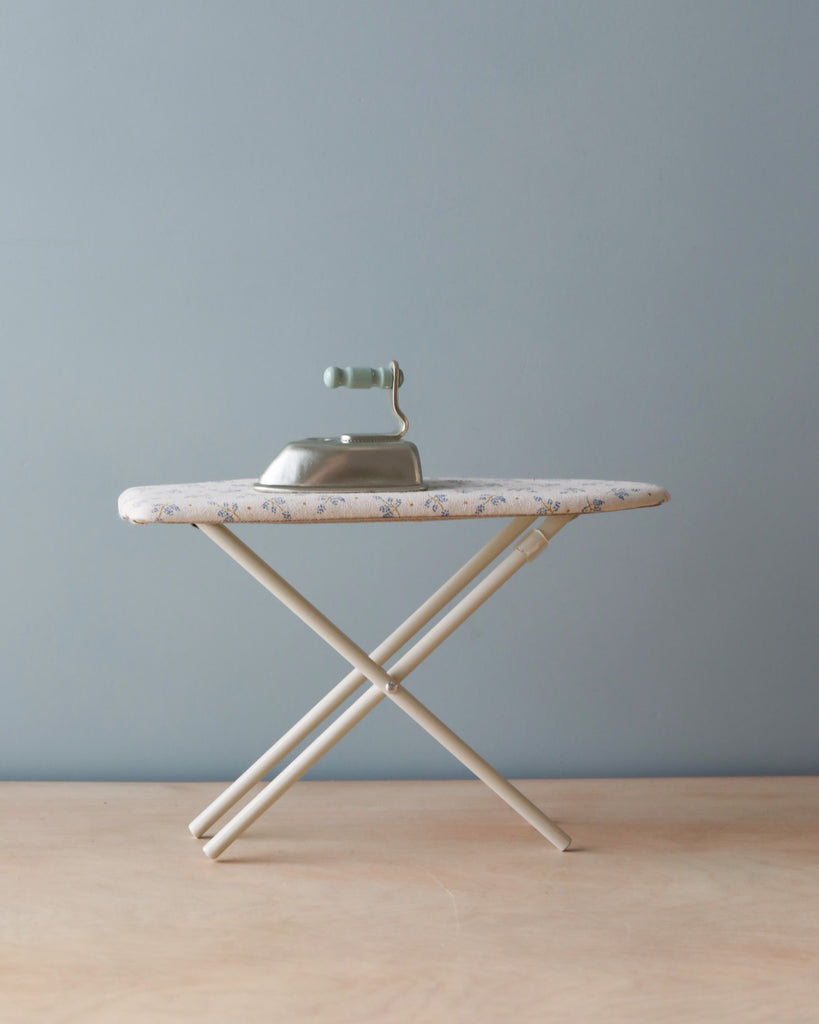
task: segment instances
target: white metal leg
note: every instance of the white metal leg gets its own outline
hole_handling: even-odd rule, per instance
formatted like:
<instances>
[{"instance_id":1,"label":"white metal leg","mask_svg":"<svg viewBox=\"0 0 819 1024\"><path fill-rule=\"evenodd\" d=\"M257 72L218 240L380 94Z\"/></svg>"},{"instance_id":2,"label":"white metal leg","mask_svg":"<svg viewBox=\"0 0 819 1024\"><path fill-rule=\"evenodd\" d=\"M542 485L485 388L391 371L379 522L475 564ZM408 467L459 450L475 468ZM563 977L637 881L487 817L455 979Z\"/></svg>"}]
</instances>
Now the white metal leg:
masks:
<instances>
[{"instance_id":1,"label":"white metal leg","mask_svg":"<svg viewBox=\"0 0 819 1024\"><path fill-rule=\"evenodd\" d=\"M478 778L482 781L532 826L561 851L567 850L571 842L570 836L548 817L513 785L470 747L404 688L400 688L396 693L389 695L394 702L431 735Z\"/></svg>"},{"instance_id":2,"label":"white metal leg","mask_svg":"<svg viewBox=\"0 0 819 1024\"><path fill-rule=\"evenodd\" d=\"M221 817L257 784L285 757L361 686L367 682L366 676L354 669L262 755L232 784L190 823L189 830L195 837L200 837ZM533 516L513 519L375 649L370 655L371 659L381 665L403 647L538 518Z\"/></svg>"},{"instance_id":3,"label":"white metal leg","mask_svg":"<svg viewBox=\"0 0 819 1024\"><path fill-rule=\"evenodd\" d=\"M425 658L525 563L537 555L560 528L573 519L574 515L550 517L524 537L504 560L398 661L389 674L225 527L200 525L201 529L317 633L346 658L374 685L349 708L204 846L205 853L212 858L218 857L234 840L380 701L388 696L558 848L567 849L571 838L564 832L399 684Z\"/></svg>"}]
</instances>

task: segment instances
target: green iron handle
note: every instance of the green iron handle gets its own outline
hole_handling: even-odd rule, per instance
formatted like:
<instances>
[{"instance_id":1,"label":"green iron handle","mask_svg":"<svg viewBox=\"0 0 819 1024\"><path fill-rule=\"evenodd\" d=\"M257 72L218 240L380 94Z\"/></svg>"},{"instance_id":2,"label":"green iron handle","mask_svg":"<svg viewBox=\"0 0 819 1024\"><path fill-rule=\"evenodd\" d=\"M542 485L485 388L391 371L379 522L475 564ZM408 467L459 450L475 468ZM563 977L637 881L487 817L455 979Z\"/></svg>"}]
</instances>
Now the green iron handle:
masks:
<instances>
[{"instance_id":1,"label":"green iron handle","mask_svg":"<svg viewBox=\"0 0 819 1024\"><path fill-rule=\"evenodd\" d=\"M347 387L353 389L379 388L386 389L393 388L393 372L392 367L336 367L332 366L325 369L323 377L325 386L329 388ZM404 383L403 371L399 370L399 387Z\"/></svg>"}]
</instances>

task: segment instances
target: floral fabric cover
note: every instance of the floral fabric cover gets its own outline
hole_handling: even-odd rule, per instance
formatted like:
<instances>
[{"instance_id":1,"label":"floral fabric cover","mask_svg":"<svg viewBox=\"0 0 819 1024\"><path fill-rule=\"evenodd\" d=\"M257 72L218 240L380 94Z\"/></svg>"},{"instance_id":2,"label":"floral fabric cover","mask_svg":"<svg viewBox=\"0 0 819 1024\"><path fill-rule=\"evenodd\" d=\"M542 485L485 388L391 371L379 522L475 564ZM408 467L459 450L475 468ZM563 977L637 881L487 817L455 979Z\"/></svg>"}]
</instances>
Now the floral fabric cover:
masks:
<instances>
[{"instance_id":1,"label":"floral fabric cover","mask_svg":"<svg viewBox=\"0 0 819 1024\"><path fill-rule=\"evenodd\" d=\"M456 479L428 480L425 491L353 492L340 493L295 491L262 493L254 488L253 478L223 481L131 487L120 495L118 505L120 517L133 523L207 524L408 521L594 513L653 506L669 501L668 491L651 483L588 480L508 479Z\"/></svg>"}]
</instances>

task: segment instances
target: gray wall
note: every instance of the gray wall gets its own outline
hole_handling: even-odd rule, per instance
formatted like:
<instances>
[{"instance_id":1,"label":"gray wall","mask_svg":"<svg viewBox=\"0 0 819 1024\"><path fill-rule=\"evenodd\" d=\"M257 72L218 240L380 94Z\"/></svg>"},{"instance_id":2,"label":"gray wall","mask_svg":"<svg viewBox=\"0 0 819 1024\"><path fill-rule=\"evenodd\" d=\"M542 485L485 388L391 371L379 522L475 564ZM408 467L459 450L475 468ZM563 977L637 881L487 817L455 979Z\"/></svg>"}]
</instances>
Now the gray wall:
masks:
<instances>
[{"instance_id":1,"label":"gray wall","mask_svg":"<svg viewBox=\"0 0 819 1024\"><path fill-rule=\"evenodd\" d=\"M128 526L116 518L115 497L129 485L257 475L285 441L318 432L382 426L381 396L324 392L319 377L325 364L401 361L408 377L403 399L428 475L582 476L657 481L673 492L666 508L596 517L576 523L419 671L411 688L508 774L522 776L816 772L817 680L817 220L819 8L812 3L182 3L16 3L0 7L0 318L2 323L3 551L0 772L4 778L218 778L236 773L345 671L345 666L194 529ZM365 646L372 646L492 532L491 524L243 529L242 534ZM459 767L391 707L382 706L320 766L321 777L454 776Z\"/></svg>"}]
</instances>

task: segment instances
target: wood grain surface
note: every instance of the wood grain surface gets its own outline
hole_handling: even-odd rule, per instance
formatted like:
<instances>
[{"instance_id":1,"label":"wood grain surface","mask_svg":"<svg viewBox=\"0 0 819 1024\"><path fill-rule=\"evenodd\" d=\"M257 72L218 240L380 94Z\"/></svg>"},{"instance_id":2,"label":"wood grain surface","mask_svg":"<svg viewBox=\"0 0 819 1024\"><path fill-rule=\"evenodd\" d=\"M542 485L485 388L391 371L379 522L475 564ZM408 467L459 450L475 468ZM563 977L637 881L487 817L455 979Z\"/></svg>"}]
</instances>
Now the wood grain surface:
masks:
<instances>
[{"instance_id":1,"label":"wood grain surface","mask_svg":"<svg viewBox=\"0 0 819 1024\"><path fill-rule=\"evenodd\" d=\"M220 789L219 784L1 783L0 792L0 1022L84 1022L452 1022L563 1021L815 1024L819 1018L819 787L815 778L528 781L520 787L571 833L574 847L561 855L478 782L302 782L215 863L206 859L185 825Z\"/></svg>"}]
</instances>

